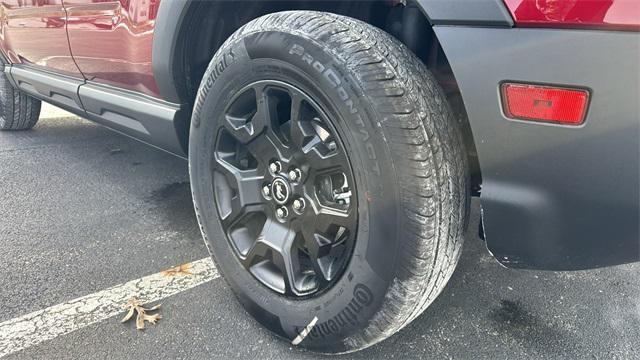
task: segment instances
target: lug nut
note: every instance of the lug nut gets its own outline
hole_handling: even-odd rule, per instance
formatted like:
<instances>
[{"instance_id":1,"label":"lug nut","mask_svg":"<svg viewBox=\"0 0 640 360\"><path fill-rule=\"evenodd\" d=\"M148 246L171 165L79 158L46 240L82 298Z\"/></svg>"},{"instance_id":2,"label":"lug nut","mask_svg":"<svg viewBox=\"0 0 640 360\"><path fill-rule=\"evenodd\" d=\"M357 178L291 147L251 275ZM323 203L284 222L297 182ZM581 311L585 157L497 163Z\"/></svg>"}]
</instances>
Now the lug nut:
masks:
<instances>
[{"instance_id":1,"label":"lug nut","mask_svg":"<svg viewBox=\"0 0 640 360\"><path fill-rule=\"evenodd\" d=\"M294 200L292 205L295 211L301 212L304 210L305 206L305 201L303 198L299 198Z\"/></svg>"},{"instance_id":2,"label":"lug nut","mask_svg":"<svg viewBox=\"0 0 640 360\"><path fill-rule=\"evenodd\" d=\"M290 170L288 174L291 181L297 181L301 179L302 175L301 171L299 169L295 168L291 170Z\"/></svg>"},{"instance_id":3,"label":"lug nut","mask_svg":"<svg viewBox=\"0 0 640 360\"><path fill-rule=\"evenodd\" d=\"M281 207L277 209L276 210L276 215L279 219L283 219L287 217L288 215L288 211L286 207Z\"/></svg>"},{"instance_id":4,"label":"lug nut","mask_svg":"<svg viewBox=\"0 0 640 360\"><path fill-rule=\"evenodd\" d=\"M277 173L281 171L282 167L280 162L278 161L274 161L270 163L269 168L272 173Z\"/></svg>"},{"instance_id":5,"label":"lug nut","mask_svg":"<svg viewBox=\"0 0 640 360\"><path fill-rule=\"evenodd\" d=\"M270 185L264 185L262 189L263 196L268 197L270 197L271 192L270 189Z\"/></svg>"}]
</instances>

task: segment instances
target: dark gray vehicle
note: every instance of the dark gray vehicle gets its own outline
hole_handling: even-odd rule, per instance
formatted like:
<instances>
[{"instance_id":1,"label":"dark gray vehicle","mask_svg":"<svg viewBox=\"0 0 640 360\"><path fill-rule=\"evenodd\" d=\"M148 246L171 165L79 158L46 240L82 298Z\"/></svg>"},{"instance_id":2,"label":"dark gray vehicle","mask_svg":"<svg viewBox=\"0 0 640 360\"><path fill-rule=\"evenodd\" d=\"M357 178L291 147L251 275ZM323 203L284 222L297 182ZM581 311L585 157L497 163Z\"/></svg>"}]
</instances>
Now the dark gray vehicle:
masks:
<instances>
[{"instance_id":1,"label":"dark gray vehicle","mask_svg":"<svg viewBox=\"0 0 640 360\"><path fill-rule=\"evenodd\" d=\"M640 4L625 0L448 0L328 1L113 1L70 0L32 3L3 1L0 44L4 67L0 82L0 130L32 129L38 119L40 99L189 160L194 205L202 233L219 269L248 312L277 335L315 351L334 353L356 351L387 338L420 315L442 291L457 265L467 224L470 196L479 196L482 208L481 234L490 252L506 267L558 270L586 269L640 261L640 167Z\"/></svg>"}]
</instances>

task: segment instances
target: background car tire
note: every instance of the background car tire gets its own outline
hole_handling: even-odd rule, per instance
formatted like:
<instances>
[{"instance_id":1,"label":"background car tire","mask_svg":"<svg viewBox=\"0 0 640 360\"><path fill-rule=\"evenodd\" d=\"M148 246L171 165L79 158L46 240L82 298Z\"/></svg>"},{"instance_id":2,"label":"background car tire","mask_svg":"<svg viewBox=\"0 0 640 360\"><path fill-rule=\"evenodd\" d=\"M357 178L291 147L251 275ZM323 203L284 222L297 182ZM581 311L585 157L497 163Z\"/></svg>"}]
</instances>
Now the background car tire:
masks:
<instances>
[{"instance_id":1,"label":"background car tire","mask_svg":"<svg viewBox=\"0 0 640 360\"><path fill-rule=\"evenodd\" d=\"M27 130L33 128L37 122L39 118L41 106L41 101L32 97L13 87L8 80L5 73L1 71L0 76L0 131L17 130Z\"/></svg>"},{"instance_id":2,"label":"background car tire","mask_svg":"<svg viewBox=\"0 0 640 360\"><path fill-rule=\"evenodd\" d=\"M460 131L441 88L428 70L406 47L384 32L360 21L327 13L295 11L266 15L247 24L229 38L212 59L200 86L191 123L189 159L193 198L202 233L218 267L247 311L271 331L291 341L302 336L301 346L317 351L331 353L350 352L370 346L397 332L423 312L441 292L452 274L459 258L468 211L469 185L466 155ZM213 182L212 160L221 114L234 95L247 84L264 78L294 83L326 108L350 158L357 188L358 228L353 254L343 276L329 289L321 294L299 299L285 297L265 287L241 266L220 224Z\"/></svg>"}]
</instances>

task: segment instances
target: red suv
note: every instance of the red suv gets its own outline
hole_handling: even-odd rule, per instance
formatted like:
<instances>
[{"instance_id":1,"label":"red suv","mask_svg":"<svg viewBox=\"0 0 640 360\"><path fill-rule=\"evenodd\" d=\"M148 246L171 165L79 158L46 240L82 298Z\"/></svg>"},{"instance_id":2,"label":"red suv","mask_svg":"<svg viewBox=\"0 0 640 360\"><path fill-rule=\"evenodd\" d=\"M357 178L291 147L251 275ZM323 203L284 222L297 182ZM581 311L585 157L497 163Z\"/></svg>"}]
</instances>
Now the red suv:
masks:
<instances>
[{"instance_id":1,"label":"red suv","mask_svg":"<svg viewBox=\"0 0 640 360\"><path fill-rule=\"evenodd\" d=\"M0 76L0 130L26 130L36 125L41 99L188 160L195 209L206 242L220 270L248 312L277 335L322 352L350 352L385 339L412 321L439 295L454 270L460 254L472 196L480 196L482 211L481 233L494 257L507 267L565 270L592 268L639 261L640 3L634 0L408 0L367 1L13 0L2 0L0 40L3 70Z\"/></svg>"}]
</instances>

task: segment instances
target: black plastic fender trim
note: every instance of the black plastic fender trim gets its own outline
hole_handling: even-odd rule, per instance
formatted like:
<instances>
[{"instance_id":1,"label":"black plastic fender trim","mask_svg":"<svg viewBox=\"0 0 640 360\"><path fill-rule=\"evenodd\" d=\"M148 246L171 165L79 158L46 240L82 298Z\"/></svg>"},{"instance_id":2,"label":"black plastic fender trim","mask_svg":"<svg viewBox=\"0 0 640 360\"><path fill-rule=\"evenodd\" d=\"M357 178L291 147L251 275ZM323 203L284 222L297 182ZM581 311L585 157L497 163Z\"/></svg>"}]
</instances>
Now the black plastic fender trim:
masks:
<instances>
[{"instance_id":1,"label":"black plastic fender trim","mask_svg":"<svg viewBox=\"0 0 640 360\"><path fill-rule=\"evenodd\" d=\"M508 10L505 6L502 0L416 0L416 1L430 21L431 25L462 25L485 26L513 27L514 23Z\"/></svg>"},{"instance_id":2,"label":"black plastic fender trim","mask_svg":"<svg viewBox=\"0 0 640 360\"><path fill-rule=\"evenodd\" d=\"M155 25L152 52L152 67L155 80L163 100L174 103L182 103L178 90L179 86L176 76L181 65L174 55L181 45L179 39L183 21L189 8L190 2L186 0L165 0L160 3Z\"/></svg>"}]
</instances>

